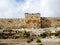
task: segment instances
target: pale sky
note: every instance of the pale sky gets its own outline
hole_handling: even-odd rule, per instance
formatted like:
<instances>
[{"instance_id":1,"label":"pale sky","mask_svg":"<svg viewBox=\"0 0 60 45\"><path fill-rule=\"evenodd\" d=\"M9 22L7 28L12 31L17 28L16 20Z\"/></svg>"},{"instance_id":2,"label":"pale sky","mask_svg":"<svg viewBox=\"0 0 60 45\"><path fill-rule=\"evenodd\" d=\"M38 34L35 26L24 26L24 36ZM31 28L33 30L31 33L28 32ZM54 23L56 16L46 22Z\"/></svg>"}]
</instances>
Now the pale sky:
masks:
<instances>
[{"instance_id":1,"label":"pale sky","mask_svg":"<svg viewBox=\"0 0 60 45\"><path fill-rule=\"evenodd\" d=\"M23 18L24 17L24 13L28 12L29 13L41 13L41 16L44 17L60 17L60 0L0 0L0 18Z\"/></svg>"}]
</instances>

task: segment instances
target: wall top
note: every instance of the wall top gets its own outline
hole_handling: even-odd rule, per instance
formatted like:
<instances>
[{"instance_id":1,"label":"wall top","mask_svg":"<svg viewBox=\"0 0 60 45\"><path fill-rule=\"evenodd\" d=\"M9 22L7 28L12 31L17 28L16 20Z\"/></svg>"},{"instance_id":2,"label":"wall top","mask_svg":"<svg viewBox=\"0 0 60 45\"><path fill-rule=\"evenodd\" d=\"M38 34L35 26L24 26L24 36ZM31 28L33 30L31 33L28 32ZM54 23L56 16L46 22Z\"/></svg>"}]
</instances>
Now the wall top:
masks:
<instances>
[{"instance_id":1,"label":"wall top","mask_svg":"<svg viewBox=\"0 0 60 45\"><path fill-rule=\"evenodd\" d=\"M40 13L25 13L25 15L40 15Z\"/></svg>"}]
</instances>

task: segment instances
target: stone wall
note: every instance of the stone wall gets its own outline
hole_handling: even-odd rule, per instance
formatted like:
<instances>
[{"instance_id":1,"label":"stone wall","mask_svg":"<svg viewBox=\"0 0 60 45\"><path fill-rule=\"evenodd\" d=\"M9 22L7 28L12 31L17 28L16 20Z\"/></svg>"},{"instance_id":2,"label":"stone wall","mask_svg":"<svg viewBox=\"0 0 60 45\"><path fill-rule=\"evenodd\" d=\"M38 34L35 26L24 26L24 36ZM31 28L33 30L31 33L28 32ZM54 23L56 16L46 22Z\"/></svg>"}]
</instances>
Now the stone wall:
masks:
<instances>
[{"instance_id":1,"label":"stone wall","mask_svg":"<svg viewBox=\"0 0 60 45\"><path fill-rule=\"evenodd\" d=\"M43 28L45 28L48 27L46 28L51 27L60 27L60 17L41 17L41 27Z\"/></svg>"},{"instance_id":2,"label":"stone wall","mask_svg":"<svg viewBox=\"0 0 60 45\"><path fill-rule=\"evenodd\" d=\"M48 18L51 22L51 27L60 27L60 17L50 17Z\"/></svg>"},{"instance_id":3,"label":"stone wall","mask_svg":"<svg viewBox=\"0 0 60 45\"><path fill-rule=\"evenodd\" d=\"M24 20L25 19L0 19L0 28L9 29L14 29L22 27L20 26L23 25L25 23Z\"/></svg>"},{"instance_id":4,"label":"stone wall","mask_svg":"<svg viewBox=\"0 0 60 45\"><path fill-rule=\"evenodd\" d=\"M26 28L30 28L34 27L37 28L42 28L55 27L60 27L60 17L40 17L40 14L38 13L32 13L28 14L30 13L25 13L25 18L20 18L8 19L0 19L0 28L9 29L13 29Z\"/></svg>"}]
</instances>

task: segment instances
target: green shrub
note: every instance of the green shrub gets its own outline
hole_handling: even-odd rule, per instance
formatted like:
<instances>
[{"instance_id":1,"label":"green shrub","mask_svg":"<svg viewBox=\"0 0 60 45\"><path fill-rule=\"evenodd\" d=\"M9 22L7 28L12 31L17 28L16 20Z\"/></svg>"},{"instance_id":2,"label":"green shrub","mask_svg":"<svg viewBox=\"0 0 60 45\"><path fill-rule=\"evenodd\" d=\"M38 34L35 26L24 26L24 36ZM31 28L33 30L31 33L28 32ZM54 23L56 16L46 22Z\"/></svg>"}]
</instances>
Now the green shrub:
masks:
<instances>
[{"instance_id":1,"label":"green shrub","mask_svg":"<svg viewBox=\"0 0 60 45\"><path fill-rule=\"evenodd\" d=\"M40 44L38 45L42 45L44 44Z\"/></svg>"},{"instance_id":2,"label":"green shrub","mask_svg":"<svg viewBox=\"0 0 60 45\"><path fill-rule=\"evenodd\" d=\"M27 42L28 43L32 42L34 40L32 39L28 39Z\"/></svg>"},{"instance_id":3,"label":"green shrub","mask_svg":"<svg viewBox=\"0 0 60 45\"><path fill-rule=\"evenodd\" d=\"M60 34L58 33L53 34L56 36L57 36Z\"/></svg>"},{"instance_id":4,"label":"green shrub","mask_svg":"<svg viewBox=\"0 0 60 45\"><path fill-rule=\"evenodd\" d=\"M41 37L44 38L47 36L44 32L43 34L40 34Z\"/></svg>"},{"instance_id":5,"label":"green shrub","mask_svg":"<svg viewBox=\"0 0 60 45\"><path fill-rule=\"evenodd\" d=\"M29 37L30 35L30 33L29 33L25 30L22 31L22 36L25 37Z\"/></svg>"},{"instance_id":6,"label":"green shrub","mask_svg":"<svg viewBox=\"0 0 60 45\"><path fill-rule=\"evenodd\" d=\"M39 39L36 40L37 43L41 43L41 40Z\"/></svg>"}]
</instances>

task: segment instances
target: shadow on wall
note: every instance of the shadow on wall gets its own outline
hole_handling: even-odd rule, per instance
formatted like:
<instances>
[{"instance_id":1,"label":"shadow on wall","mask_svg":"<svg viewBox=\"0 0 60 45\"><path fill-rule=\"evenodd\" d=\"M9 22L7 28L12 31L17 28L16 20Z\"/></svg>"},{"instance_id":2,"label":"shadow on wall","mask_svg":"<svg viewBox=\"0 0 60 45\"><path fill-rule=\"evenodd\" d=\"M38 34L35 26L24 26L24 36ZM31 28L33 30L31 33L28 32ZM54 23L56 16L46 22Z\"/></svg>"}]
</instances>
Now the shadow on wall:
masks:
<instances>
[{"instance_id":1,"label":"shadow on wall","mask_svg":"<svg viewBox=\"0 0 60 45\"><path fill-rule=\"evenodd\" d=\"M51 21L48 19L44 17L41 17L41 28L46 28L51 27Z\"/></svg>"}]
</instances>

